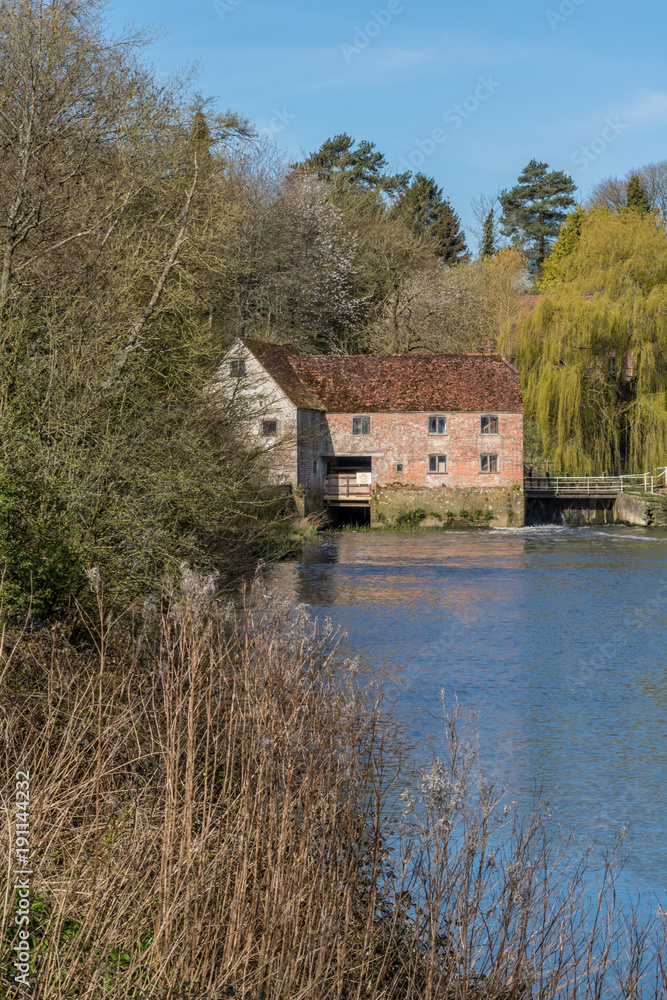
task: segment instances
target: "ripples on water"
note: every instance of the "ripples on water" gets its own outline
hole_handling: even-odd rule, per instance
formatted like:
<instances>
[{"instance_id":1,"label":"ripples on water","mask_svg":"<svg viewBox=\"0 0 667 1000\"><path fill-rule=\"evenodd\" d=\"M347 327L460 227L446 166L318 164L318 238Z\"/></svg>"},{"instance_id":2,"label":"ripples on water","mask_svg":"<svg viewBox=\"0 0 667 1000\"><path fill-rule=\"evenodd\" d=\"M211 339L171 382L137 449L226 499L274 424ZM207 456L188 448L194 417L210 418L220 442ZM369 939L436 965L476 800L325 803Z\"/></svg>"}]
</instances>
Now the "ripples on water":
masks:
<instances>
[{"instance_id":1,"label":"ripples on water","mask_svg":"<svg viewBox=\"0 0 667 1000\"><path fill-rule=\"evenodd\" d=\"M295 562L272 567L269 582L297 602L307 603L315 615L328 615L347 631L346 654L360 656L363 664L390 666L388 690L396 699L394 714L415 761L426 761L442 744L440 693L450 705L457 698L464 709L475 710L483 765L488 772L497 773L517 800L531 803L536 787L556 792L554 816L566 830L573 828L598 840L610 841L621 826L628 826L634 847L622 878L626 888L654 892L664 904L667 893L667 848L663 832L667 824L667 562L667 532L635 528L572 528L552 526L472 532L350 532L324 535Z\"/></svg>"}]
</instances>

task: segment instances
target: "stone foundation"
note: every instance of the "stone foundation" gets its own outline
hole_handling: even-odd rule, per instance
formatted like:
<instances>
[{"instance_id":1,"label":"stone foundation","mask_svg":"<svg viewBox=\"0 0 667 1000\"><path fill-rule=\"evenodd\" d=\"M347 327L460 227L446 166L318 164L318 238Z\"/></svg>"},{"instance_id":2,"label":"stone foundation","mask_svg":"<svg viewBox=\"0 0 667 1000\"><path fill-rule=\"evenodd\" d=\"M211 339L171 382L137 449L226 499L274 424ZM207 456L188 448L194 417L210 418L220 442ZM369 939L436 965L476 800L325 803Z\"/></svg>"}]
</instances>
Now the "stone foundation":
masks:
<instances>
[{"instance_id":1,"label":"stone foundation","mask_svg":"<svg viewBox=\"0 0 667 1000\"><path fill-rule=\"evenodd\" d=\"M373 490L371 501L371 526L390 526L396 524L401 515L409 517L414 511L425 511L427 516L417 523L414 527L433 527L445 525L453 516L455 521L466 520L465 513L481 525L487 524L491 527L521 527L524 523L524 492L519 487L475 489L455 489L444 487L422 488L397 485L377 487Z\"/></svg>"}]
</instances>

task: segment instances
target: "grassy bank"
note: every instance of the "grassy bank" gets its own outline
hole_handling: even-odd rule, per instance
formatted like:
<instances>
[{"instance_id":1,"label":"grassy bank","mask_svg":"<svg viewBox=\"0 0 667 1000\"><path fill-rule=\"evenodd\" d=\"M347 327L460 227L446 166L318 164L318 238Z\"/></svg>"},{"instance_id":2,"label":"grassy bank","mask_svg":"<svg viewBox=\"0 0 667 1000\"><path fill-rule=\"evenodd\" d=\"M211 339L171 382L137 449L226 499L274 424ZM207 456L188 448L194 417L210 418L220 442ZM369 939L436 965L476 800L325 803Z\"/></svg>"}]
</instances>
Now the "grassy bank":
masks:
<instances>
[{"instance_id":1,"label":"grassy bank","mask_svg":"<svg viewBox=\"0 0 667 1000\"><path fill-rule=\"evenodd\" d=\"M303 611L270 599L258 588L242 612L211 600L212 581L184 570L179 590L161 605L151 601L119 623L107 620L101 591L97 617L72 634L71 628L5 625L0 684L4 759L2 850L1 1000L14 996L12 964L17 900L10 874L16 770L30 772L31 910L31 978L37 998L240 997L255 1000L480 998L637 996L642 972L654 965L662 943L646 935L634 914L615 910L613 856L600 871L599 912L586 912L587 857L577 859L547 838L540 808L524 823L478 771L475 752L454 718L443 719L449 753L431 764L413 789L398 781L398 747L383 734L381 696L376 686L361 690L352 663L336 663L336 637L330 625L319 629Z\"/></svg>"}]
</instances>

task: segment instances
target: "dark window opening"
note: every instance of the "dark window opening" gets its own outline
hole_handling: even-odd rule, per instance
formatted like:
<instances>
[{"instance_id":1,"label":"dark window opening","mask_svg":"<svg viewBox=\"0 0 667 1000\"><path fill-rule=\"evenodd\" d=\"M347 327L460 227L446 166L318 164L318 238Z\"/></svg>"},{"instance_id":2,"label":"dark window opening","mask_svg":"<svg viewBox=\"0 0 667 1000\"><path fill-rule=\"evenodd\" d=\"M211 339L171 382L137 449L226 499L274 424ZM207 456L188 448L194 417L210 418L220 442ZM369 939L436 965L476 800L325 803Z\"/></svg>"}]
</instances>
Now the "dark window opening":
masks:
<instances>
[{"instance_id":1,"label":"dark window opening","mask_svg":"<svg viewBox=\"0 0 667 1000\"><path fill-rule=\"evenodd\" d=\"M480 455L480 471L483 473L498 473L498 456L493 454Z\"/></svg>"},{"instance_id":2,"label":"dark window opening","mask_svg":"<svg viewBox=\"0 0 667 1000\"><path fill-rule=\"evenodd\" d=\"M481 418L481 434L499 434L499 423L497 415L483 415Z\"/></svg>"},{"instance_id":3,"label":"dark window opening","mask_svg":"<svg viewBox=\"0 0 667 1000\"><path fill-rule=\"evenodd\" d=\"M331 475L337 473L368 472L372 472L372 457L368 456L342 456L328 459L328 474Z\"/></svg>"},{"instance_id":4,"label":"dark window opening","mask_svg":"<svg viewBox=\"0 0 667 1000\"><path fill-rule=\"evenodd\" d=\"M401 475L404 471L404 466L401 462L396 465L396 472Z\"/></svg>"},{"instance_id":5,"label":"dark window opening","mask_svg":"<svg viewBox=\"0 0 667 1000\"><path fill-rule=\"evenodd\" d=\"M241 377L245 375L246 371L245 360L232 360L230 363L230 373L232 377Z\"/></svg>"},{"instance_id":6,"label":"dark window opening","mask_svg":"<svg viewBox=\"0 0 667 1000\"><path fill-rule=\"evenodd\" d=\"M443 474L447 472L447 456L443 455L431 455L429 458L429 473Z\"/></svg>"},{"instance_id":7,"label":"dark window opening","mask_svg":"<svg viewBox=\"0 0 667 1000\"><path fill-rule=\"evenodd\" d=\"M318 469L318 465L317 460L318 459L313 460L313 472L314 474L317 473Z\"/></svg>"},{"instance_id":8,"label":"dark window opening","mask_svg":"<svg viewBox=\"0 0 667 1000\"><path fill-rule=\"evenodd\" d=\"M277 418L272 418L262 420L262 435L266 437L275 437L277 433L278 423Z\"/></svg>"},{"instance_id":9,"label":"dark window opening","mask_svg":"<svg viewBox=\"0 0 667 1000\"><path fill-rule=\"evenodd\" d=\"M431 434L444 435L447 431L447 417L434 415L428 417L428 433Z\"/></svg>"},{"instance_id":10,"label":"dark window opening","mask_svg":"<svg viewBox=\"0 0 667 1000\"><path fill-rule=\"evenodd\" d=\"M371 420L370 416L361 416L357 417L353 417L352 431L353 435L370 435L371 431Z\"/></svg>"}]
</instances>

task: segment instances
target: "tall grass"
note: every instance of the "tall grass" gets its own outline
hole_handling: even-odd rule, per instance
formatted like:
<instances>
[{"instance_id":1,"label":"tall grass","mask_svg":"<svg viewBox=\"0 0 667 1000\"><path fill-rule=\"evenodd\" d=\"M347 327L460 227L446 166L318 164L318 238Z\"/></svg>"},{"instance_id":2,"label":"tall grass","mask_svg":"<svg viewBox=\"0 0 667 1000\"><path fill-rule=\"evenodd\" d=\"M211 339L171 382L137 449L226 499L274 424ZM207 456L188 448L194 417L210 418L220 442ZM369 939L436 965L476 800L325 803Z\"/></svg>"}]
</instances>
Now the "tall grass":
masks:
<instances>
[{"instance_id":1,"label":"tall grass","mask_svg":"<svg viewBox=\"0 0 667 1000\"><path fill-rule=\"evenodd\" d=\"M615 901L613 853L600 871L599 897L591 914L585 887L591 860L549 842L540 808L524 823L479 772L476 756L455 717L444 720L450 750L444 760L435 760L413 789L400 786L395 746L385 737L378 690L361 690L351 672L338 662L334 629L256 590L240 612L210 600L211 583L185 571L179 596L161 607L150 601L132 623L109 622L99 593L99 618L72 642L63 628L5 628L0 685L4 766L2 850L1 998L15 996L11 967L14 936L10 843L15 771L31 770L32 924L35 998L238 997L269 1000L483 998L636 997L650 968L649 997L666 987L660 939L650 935L635 913L620 913Z\"/></svg>"}]
</instances>

